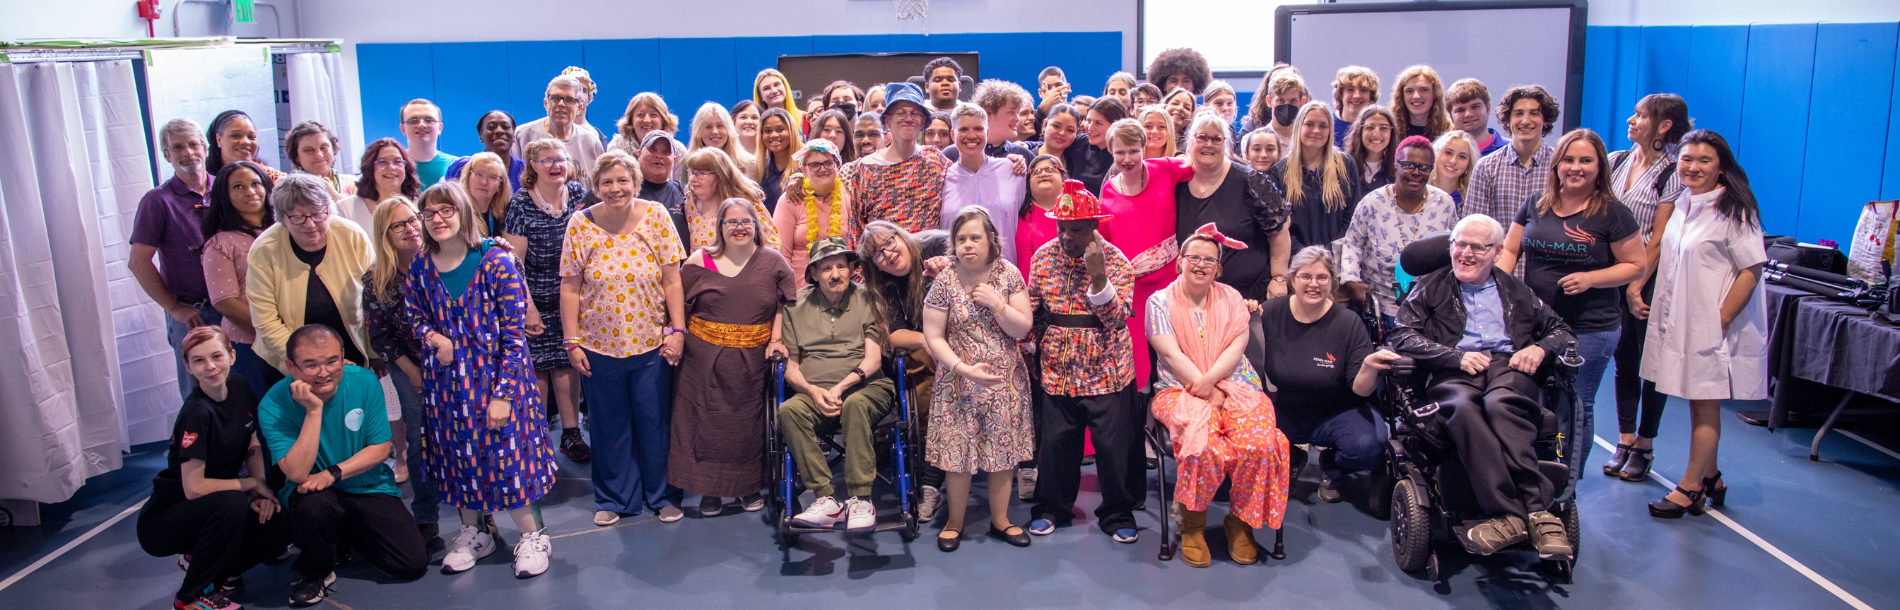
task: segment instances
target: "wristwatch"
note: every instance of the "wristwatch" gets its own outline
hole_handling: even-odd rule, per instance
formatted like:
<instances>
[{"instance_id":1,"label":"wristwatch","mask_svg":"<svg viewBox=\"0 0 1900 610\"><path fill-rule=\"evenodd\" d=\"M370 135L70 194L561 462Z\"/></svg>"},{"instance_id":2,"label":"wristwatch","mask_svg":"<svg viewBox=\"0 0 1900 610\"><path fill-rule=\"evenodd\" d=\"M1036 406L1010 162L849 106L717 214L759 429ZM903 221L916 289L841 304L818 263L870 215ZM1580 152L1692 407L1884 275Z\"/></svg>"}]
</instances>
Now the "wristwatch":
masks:
<instances>
[{"instance_id":1,"label":"wristwatch","mask_svg":"<svg viewBox=\"0 0 1900 610\"><path fill-rule=\"evenodd\" d=\"M333 476L333 482L340 481L343 477L341 468L337 465L332 465L324 470Z\"/></svg>"}]
</instances>

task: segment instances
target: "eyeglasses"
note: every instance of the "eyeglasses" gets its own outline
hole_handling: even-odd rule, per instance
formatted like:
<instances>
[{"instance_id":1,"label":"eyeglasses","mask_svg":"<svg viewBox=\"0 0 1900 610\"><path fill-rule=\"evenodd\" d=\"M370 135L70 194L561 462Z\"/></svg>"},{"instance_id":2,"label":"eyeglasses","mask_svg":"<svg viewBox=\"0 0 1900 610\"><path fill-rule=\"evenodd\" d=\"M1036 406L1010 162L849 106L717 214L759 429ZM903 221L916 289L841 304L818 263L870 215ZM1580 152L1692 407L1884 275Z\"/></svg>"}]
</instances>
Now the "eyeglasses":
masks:
<instances>
[{"instance_id":1,"label":"eyeglasses","mask_svg":"<svg viewBox=\"0 0 1900 610\"><path fill-rule=\"evenodd\" d=\"M286 223L294 225L323 224L330 216L330 211L324 211L311 214L287 214L285 217Z\"/></svg>"},{"instance_id":2,"label":"eyeglasses","mask_svg":"<svg viewBox=\"0 0 1900 610\"><path fill-rule=\"evenodd\" d=\"M1194 140L1199 144L1217 144L1223 142L1225 138L1223 136L1206 134L1194 134Z\"/></svg>"},{"instance_id":3,"label":"eyeglasses","mask_svg":"<svg viewBox=\"0 0 1900 610\"><path fill-rule=\"evenodd\" d=\"M547 101L556 105L567 105L571 106L580 104L580 100L574 96L558 95L549 95L545 97Z\"/></svg>"},{"instance_id":4,"label":"eyeglasses","mask_svg":"<svg viewBox=\"0 0 1900 610\"><path fill-rule=\"evenodd\" d=\"M403 121L405 124L411 126L432 126L438 124L439 122L436 118L430 117L413 117Z\"/></svg>"},{"instance_id":5,"label":"eyeglasses","mask_svg":"<svg viewBox=\"0 0 1900 610\"><path fill-rule=\"evenodd\" d=\"M1189 267L1209 267L1218 265L1221 261L1217 258L1200 256L1196 255L1184 255L1180 258L1187 263Z\"/></svg>"},{"instance_id":6,"label":"eyeglasses","mask_svg":"<svg viewBox=\"0 0 1900 610\"><path fill-rule=\"evenodd\" d=\"M409 220L393 223L387 227L386 232L390 233L405 232L413 232L420 231L421 225L419 218L411 218Z\"/></svg>"},{"instance_id":7,"label":"eyeglasses","mask_svg":"<svg viewBox=\"0 0 1900 610\"><path fill-rule=\"evenodd\" d=\"M1029 173L1034 176L1049 175L1055 175L1059 176L1063 175L1061 167L1053 164L1049 164L1035 169Z\"/></svg>"},{"instance_id":8,"label":"eyeglasses","mask_svg":"<svg viewBox=\"0 0 1900 610\"><path fill-rule=\"evenodd\" d=\"M699 170L688 170L688 174L689 178L709 178L715 176L714 172Z\"/></svg>"},{"instance_id":9,"label":"eyeglasses","mask_svg":"<svg viewBox=\"0 0 1900 610\"><path fill-rule=\"evenodd\" d=\"M721 222L722 225L729 228L748 227L752 226L755 222L751 219L728 219Z\"/></svg>"},{"instance_id":10,"label":"eyeglasses","mask_svg":"<svg viewBox=\"0 0 1900 610\"><path fill-rule=\"evenodd\" d=\"M449 220L455 218L457 214L457 210L452 207L425 209L419 214L419 218L426 220L432 220L436 219Z\"/></svg>"},{"instance_id":11,"label":"eyeglasses","mask_svg":"<svg viewBox=\"0 0 1900 610\"><path fill-rule=\"evenodd\" d=\"M801 164L806 171L814 172L821 171L831 171L836 169L838 165L835 161L827 160L828 161L808 162Z\"/></svg>"},{"instance_id":12,"label":"eyeglasses","mask_svg":"<svg viewBox=\"0 0 1900 610\"><path fill-rule=\"evenodd\" d=\"M467 175L471 180L477 179L488 182L498 182L502 180L504 176L485 172L468 172Z\"/></svg>"},{"instance_id":13,"label":"eyeglasses","mask_svg":"<svg viewBox=\"0 0 1900 610\"><path fill-rule=\"evenodd\" d=\"M1491 244L1480 244L1462 241L1457 241L1452 244L1453 251L1466 251L1483 254L1498 246Z\"/></svg>"},{"instance_id":14,"label":"eyeglasses","mask_svg":"<svg viewBox=\"0 0 1900 610\"><path fill-rule=\"evenodd\" d=\"M1322 284L1331 282L1332 276L1324 274L1299 274L1293 277L1297 281L1310 284Z\"/></svg>"},{"instance_id":15,"label":"eyeglasses","mask_svg":"<svg viewBox=\"0 0 1900 610\"><path fill-rule=\"evenodd\" d=\"M340 356L329 360L321 361L308 361L295 363L297 367L308 374L316 374L331 369L336 369L341 368L344 362Z\"/></svg>"},{"instance_id":16,"label":"eyeglasses","mask_svg":"<svg viewBox=\"0 0 1900 610\"><path fill-rule=\"evenodd\" d=\"M407 168L407 160L394 160L378 159L373 162L373 166L378 169Z\"/></svg>"},{"instance_id":17,"label":"eyeglasses","mask_svg":"<svg viewBox=\"0 0 1900 610\"><path fill-rule=\"evenodd\" d=\"M551 168L560 165L566 165L570 160L566 157L558 157L556 158L535 159L534 163L545 168Z\"/></svg>"},{"instance_id":18,"label":"eyeglasses","mask_svg":"<svg viewBox=\"0 0 1900 610\"><path fill-rule=\"evenodd\" d=\"M1402 171L1428 173L1434 169L1434 165L1429 163L1415 163L1407 161L1399 161L1396 166Z\"/></svg>"},{"instance_id":19,"label":"eyeglasses","mask_svg":"<svg viewBox=\"0 0 1900 610\"><path fill-rule=\"evenodd\" d=\"M924 112L912 109L905 109L901 110L893 110L888 112L886 116L893 118L905 118L920 119L927 115Z\"/></svg>"},{"instance_id":20,"label":"eyeglasses","mask_svg":"<svg viewBox=\"0 0 1900 610\"><path fill-rule=\"evenodd\" d=\"M862 130L852 132L853 138L861 140L881 137L884 133L879 130Z\"/></svg>"}]
</instances>

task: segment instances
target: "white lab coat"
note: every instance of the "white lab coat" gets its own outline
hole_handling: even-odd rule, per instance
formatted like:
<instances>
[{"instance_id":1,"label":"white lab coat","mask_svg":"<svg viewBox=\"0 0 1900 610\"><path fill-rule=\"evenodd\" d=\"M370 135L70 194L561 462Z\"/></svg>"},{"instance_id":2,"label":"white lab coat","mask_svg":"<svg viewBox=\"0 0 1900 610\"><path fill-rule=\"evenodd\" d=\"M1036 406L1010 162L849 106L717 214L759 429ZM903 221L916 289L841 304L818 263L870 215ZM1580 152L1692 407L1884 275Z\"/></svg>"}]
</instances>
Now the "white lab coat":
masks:
<instances>
[{"instance_id":1,"label":"white lab coat","mask_svg":"<svg viewBox=\"0 0 1900 610\"><path fill-rule=\"evenodd\" d=\"M1767 262L1761 227L1744 225L1718 213L1714 205L1723 188L1699 196L1683 191L1665 229L1640 376L1656 383L1658 392L1688 399L1767 399L1767 326L1764 287L1757 281L1752 298L1726 329L1720 326L1720 307L1736 277L1746 268Z\"/></svg>"}]
</instances>

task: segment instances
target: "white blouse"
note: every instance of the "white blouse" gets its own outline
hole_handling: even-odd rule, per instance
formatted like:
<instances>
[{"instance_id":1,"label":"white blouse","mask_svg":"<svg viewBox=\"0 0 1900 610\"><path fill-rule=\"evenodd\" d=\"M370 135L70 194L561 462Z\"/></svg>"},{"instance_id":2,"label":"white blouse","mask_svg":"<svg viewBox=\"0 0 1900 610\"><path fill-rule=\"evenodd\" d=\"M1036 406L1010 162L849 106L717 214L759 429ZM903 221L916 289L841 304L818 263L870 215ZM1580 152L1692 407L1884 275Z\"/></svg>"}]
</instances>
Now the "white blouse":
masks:
<instances>
[{"instance_id":1,"label":"white blouse","mask_svg":"<svg viewBox=\"0 0 1900 610\"><path fill-rule=\"evenodd\" d=\"M1640 375L1664 394L1698 400L1729 399L1767 399L1767 341L1765 288L1757 281L1751 298L1726 329L1720 325L1720 309L1730 287L1744 269L1767 262L1761 227L1742 224L1714 209L1725 189L1718 189L1702 195L1681 194L1664 232Z\"/></svg>"}]
</instances>

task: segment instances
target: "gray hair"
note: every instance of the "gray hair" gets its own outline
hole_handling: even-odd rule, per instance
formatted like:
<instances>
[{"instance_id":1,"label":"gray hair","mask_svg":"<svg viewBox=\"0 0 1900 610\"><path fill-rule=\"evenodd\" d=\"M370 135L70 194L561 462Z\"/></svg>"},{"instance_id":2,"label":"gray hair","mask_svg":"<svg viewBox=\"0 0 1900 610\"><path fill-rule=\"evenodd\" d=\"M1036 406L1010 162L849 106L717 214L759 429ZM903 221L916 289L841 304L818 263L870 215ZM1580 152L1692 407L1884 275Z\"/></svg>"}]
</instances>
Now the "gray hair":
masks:
<instances>
[{"instance_id":1,"label":"gray hair","mask_svg":"<svg viewBox=\"0 0 1900 610\"><path fill-rule=\"evenodd\" d=\"M556 86L566 86L574 90L576 96L581 99L583 105L590 103L593 96L588 91L586 86L578 77L568 74L562 74L551 79L544 93L549 92Z\"/></svg>"},{"instance_id":2,"label":"gray hair","mask_svg":"<svg viewBox=\"0 0 1900 610\"><path fill-rule=\"evenodd\" d=\"M323 180L309 174L292 173L277 181L269 197L277 224L288 224L288 216L294 211L306 208L317 208L325 212L335 213L334 204L328 187Z\"/></svg>"},{"instance_id":3,"label":"gray hair","mask_svg":"<svg viewBox=\"0 0 1900 610\"><path fill-rule=\"evenodd\" d=\"M191 120L182 118L176 118L165 123L160 132L160 142L161 148L168 148L171 140L175 138L185 137L202 142L204 141L203 128Z\"/></svg>"},{"instance_id":4,"label":"gray hair","mask_svg":"<svg viewBox=\"0 0 1900 610\"><path fill-rule=\"evenodd\" d=\"M1223 143L1231 138L1230 126L1224 117L1210 109L1204 109L1196 111L1187 132L1186 140L1191 141L1192 137L1200 133L1206 128L1211 128L1222 137Z\"/></svg>"},{"instance_id":5,"label":"gray hair","mask_svg":"<svg viewBox=\"0 0 1900 610\"><path fill-rule=\"evenodd\" d=\"M1498 221L1487 215L1482 213L1468 215L1456 223L1451 234L1454 240L1471 225L1478 225L1489 230L1491 236L1487 245L1496 245L1501 243L1507 235Z\"/></svg>"},{"instance_id":6,"label":"gray hair","mask_svg":"<svg viewBox=\"0 0 1900 610\"><path fill-rule=\"evenodd\" d=\"M1288 264L1287 270L1289 274L1297 274L1298 270L1302 269L1314 263L1319 263L1324 266L1329 275L1334 276L1334 282L1336 286L1338 273L1337 264L1329 246L1323 245L1313 245L1302 249L1293 255Z\"/></svg>"},{"instance_id":7,"label":"gray hair","mask_svg":"<svg viewBox=\"0 0 1900 610\"><path fill-rule=\"evenodd\" d=\"M976 117L981 122L987 125L989 114L981 107L973 103L964 102L958 104L952 112L951 119L953 132L955 129L955 124L965 117Z\"/></svg>"}]
</instances>

